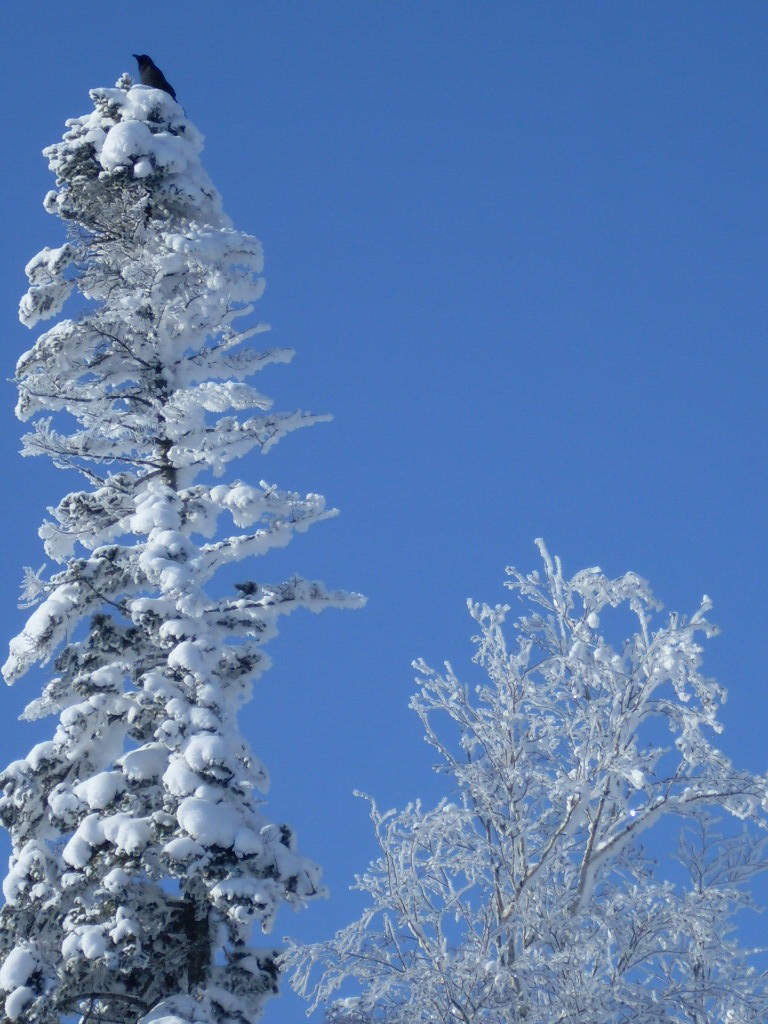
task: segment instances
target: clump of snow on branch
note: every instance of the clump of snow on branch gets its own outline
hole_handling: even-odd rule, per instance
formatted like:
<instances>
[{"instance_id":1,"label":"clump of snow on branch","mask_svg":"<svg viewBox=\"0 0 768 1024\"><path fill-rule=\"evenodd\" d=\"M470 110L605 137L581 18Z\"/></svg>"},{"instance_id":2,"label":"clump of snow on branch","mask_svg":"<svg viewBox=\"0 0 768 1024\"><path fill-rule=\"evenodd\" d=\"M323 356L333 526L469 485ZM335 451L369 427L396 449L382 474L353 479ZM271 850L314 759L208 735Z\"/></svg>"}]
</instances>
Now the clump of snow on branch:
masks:
<instances>
[{"instance_id":1,"label":"clump of snow on branch","mask_svg":"<svg viewBox=\"0 0 768 1024\"><path fill-rule=\"evenodd\" d=\"M497 1024L513 1021L651 1024L764 1020L768 1011L768 979L733 936L736 912L750 906L749 883L766 868L766 778L738 769L714 745L724 690L701 672L701 638L713 635L707 599L689 619L674 613L663 619L647 583L631 572L613 581L595 567L568 578L539 541L545 569L527 576L510 569L509 589L523 602L524 612L510 630L510 605L468 604L477 627L475 663L485 677L473 687L461 681L449 663L439 672L417 661L419 688L411 702L454 790L433 809L416 802L401 811L383 811L371 800L371 816L381 854L356 881L367 905L361 917L327 941L306 946L294 942L283 960L297 988L337 1024L420 1024L450 1021ZM624 632L627 613L636 619L633 636L617 645L608 638L613 617Z\"/></svg>"}]
</instances>

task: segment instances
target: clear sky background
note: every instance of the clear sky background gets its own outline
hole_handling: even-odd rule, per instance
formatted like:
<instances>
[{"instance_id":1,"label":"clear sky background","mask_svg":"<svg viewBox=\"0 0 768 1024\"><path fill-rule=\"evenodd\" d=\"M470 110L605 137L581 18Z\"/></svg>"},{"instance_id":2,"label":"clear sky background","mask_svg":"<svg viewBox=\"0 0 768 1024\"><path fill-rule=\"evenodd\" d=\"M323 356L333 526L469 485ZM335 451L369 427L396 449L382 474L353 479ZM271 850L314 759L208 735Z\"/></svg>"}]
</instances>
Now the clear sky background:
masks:
<instances>
[{"instance_id":1,"label":"clear sky background","mask_svg":"<svg viewBox=\"0 0 768 1024\"><path fill-rule=\"evenodd\" d=\"M25 263L43 246L63 243L63 227L41 209L52 182L39 150L60 138L65 119L91 111L88 90L135 71L134 50L154 57L207 141L204 163L237 227L265 243L267 290L258 314L274 326L270 342L297 349L293 365L266 370L257 383L283 407L333 412L334 421L288 437L265 460L255 456L234 467L238 477L323 494L343 512L254 568L256 577L276 581L293 572L368 594L365 611L288 619L242 727L274 777L269 812L295 826L304 852L323 864L333 899L278 921L276 932L316 939L349 922L359 904L346 888L375 852L365 804L351 796L355 787L373 793L384 807L444 792L408 701L416 656L438 666L446 658L474 684L466 597L503 602L504 566L538 567L533 538L541 535L571 573L596 563L613 576L631 569L648 578L667 608L691 613L707 592L723 634L708 646L706 666L730 691L723 748L747 768L766 771L766 419L768 4L739 1L558 2L394 0L78 3L3 0L1 258L2 381L34 338L16 319ZM16 605L22 566L44 561L36 529L49 506L78 483L40 460L21 460L12 384L0 386L3 545L0 603L6 639L18 632L25 617ZM14 718L45 678L34 672L3 697L0 733L6 762L52 732L52 721L19 727ZM302 1019L299 1002L288 996L270 1005L264 1020L282 1024Z\"/></svg>"}]
</instances>

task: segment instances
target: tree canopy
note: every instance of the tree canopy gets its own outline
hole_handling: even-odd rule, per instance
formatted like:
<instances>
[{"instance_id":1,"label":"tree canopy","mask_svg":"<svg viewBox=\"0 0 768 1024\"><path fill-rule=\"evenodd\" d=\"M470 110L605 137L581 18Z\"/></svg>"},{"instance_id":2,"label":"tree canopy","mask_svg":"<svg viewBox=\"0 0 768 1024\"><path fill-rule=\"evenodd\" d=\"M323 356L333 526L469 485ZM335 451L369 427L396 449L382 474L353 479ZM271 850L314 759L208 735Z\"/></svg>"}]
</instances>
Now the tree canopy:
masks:
<instances>
[{"instance_id":1,"label":"tree canopy","mask_svg":"<svg viewBox=\"0 0 768 1024\"><path fill-rule=\"evenodd\" d=\"M474 660L485 676L474 688L462 682L448 663L441 673L417 662L419 688L411 701L453 791L432 809L415 802L401 811L381 811L372 800L371 814L381 855L356 882L367 904L360 918L325 942L292 946L285 958L299 992L326 1006L333 1024L513 1024L662 1024L720 1024L764 1021L768 1012L768 976L733 936L736 913L750 906L749 883L766 868L766 778L736 768L713 743L724 690L702 672L700 638L712 635L707 599L689 619L675 613L660 622L659 607L647 584L632 572L611 580L595 567L568 578L540 541L545 570L526 575L511 569L507 585L525 605L507 641L509 605L468 604L478 629ZM633 626L632 636L617 645L608 638Z\"/></svg>"}]
</instances>

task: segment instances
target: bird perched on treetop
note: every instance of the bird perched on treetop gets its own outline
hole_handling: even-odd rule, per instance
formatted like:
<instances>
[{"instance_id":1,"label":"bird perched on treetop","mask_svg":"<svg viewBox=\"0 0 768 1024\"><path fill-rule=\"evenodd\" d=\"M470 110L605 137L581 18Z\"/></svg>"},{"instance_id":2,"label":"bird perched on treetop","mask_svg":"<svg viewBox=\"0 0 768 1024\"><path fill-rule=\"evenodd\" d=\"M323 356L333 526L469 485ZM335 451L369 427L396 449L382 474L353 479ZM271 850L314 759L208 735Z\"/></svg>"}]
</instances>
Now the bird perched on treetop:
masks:
<instances>
[{"instance_id":1,"label":"bird perched on treetop","mask_svg":"<svg viewBox=\"0 0 768 1024\"><path fill-rule=\"evenodd\" d=\"M155 88L163 90L170 94L174 100L177 98L173 88L167 80L162 72L148 55L144 54L133 54L137 61L142 84Z\"/></svg>"}]
</instances>

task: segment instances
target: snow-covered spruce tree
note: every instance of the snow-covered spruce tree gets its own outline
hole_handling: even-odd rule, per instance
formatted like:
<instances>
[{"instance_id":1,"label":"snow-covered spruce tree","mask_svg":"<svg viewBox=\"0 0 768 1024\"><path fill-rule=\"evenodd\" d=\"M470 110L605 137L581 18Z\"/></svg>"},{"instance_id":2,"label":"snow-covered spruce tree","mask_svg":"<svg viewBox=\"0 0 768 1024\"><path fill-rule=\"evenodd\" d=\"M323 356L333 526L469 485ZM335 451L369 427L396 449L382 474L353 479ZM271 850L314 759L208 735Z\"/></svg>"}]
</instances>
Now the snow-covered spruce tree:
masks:
<instances>
[{"instance_id":1,"label":"snow-covered spruce tree","mask_svg":"<svg viewBox=\"0 0 768 1024\"><path fill-rule=\"evenodd\" d=\"M46 454L58 467L79 471L87 485L65 497L40 529L47 556L60 566L53 574L27 573L26 599L37 606L12 646L3 674L11 684L33 664L53 662L56 671L24 717L60 716L54 735L3 772L0 818L11 834L13 849L0 918L0 978L6 1019L32 1024L79 1020L137 1024L245 1024L256 1020L276 981L275 950L248 948L253 924L268 932L280 904L300 905L320 892L319 869L297 852L291 828L265 820L260 796L268 774L238 732L237 713L268 661L261 648L275 633L278 617L297 608L353 607L362 599L295 578L273 586L237 575L234 564L286 544L293 534L333 514L321 499L237 481L214 483L232 460L256 449L265 452L287 433L323 418L302 413L278 414L247 381L259 369L291 359L290 350L259 351L247 342L262 328L235 329L261 293L261 249L254 237L233 230L199 161L202 138L170 95L122 78L115 89L95 89L93 113L70 121L62 141L45 150L57 183L44 205L69 227L69 241L59 249L45 249L26 267L31 287L21 303L21 321L30 326L59 312L72 291L81 293L76 315L46 331L17 363L18 416L35 424L24 440L24 454Z\"/></svg>"},{"instance_id":2,"label":"snow-covered spruce tree","mask_svg":"<svg viewBox=\"0 0 768 1024\"><path fill-rule=\"evenodd\" d=\"M710 742L724 693L701 673L698 634L711 635L707 602L688 620L675 615L651 628L657 606L646 584L632 573L613 581L591 568L568 580L540 543L546 571L525 577L511 569L509 585L527 604L509 649L502 629L509 606L468 605L480 629L475 660L489 678L472 693L448 666L442 675L417 662L421 687L411 702L455 787L455 797L428 811L417 802L399 813L371 810L381 855L356 882L370 904L359 919L325 943L292 946L284 958L299 992L327 1005L334 1024L663 1024L743 1024L768 1020L768 980L733 939L734 916L749 904L749 882L768 865L764 839L766 779L736 770ZM638 631L617 650L603 634L614 616L623 635L633 612Z\"/></svg>"}]
</instances>

